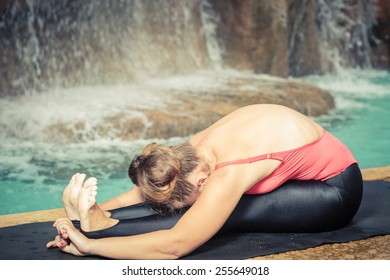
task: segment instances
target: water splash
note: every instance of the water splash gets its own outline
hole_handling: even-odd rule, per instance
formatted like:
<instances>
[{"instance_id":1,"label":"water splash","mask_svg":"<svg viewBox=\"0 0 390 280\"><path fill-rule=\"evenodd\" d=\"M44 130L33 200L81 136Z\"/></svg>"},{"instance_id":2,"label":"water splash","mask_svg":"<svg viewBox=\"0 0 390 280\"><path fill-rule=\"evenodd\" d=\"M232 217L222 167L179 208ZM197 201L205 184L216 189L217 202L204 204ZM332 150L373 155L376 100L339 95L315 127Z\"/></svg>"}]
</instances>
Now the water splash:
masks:
<instances>
[{"instance_id":1,"label":"water splash","mask_svg":"<svg viewBox=\"0 0 390 280\"><path fill-rule=\"evenodd\" d=\"M360 99L363 101L369 99L390 95L390 87L388 86L389 72L380 70L364 69L343 69L336 73L330 73L326 75L313 75L302 78L302 80L313 83L324 89L331 91L335 97L344 95L353 99Z\"/></svg>"},{"instance_id":2,"label":"water splash","mask_svg":"<svg viewBox=\"0 0 390 280\"><path fill-rule=\"evenodd\" d=\"M323 73L328 73L332 71L338 72L342 71L346 68L354 68L358 67L367 68L371 68L372 64L371 59L371 49L369 41L373 35L370 32L376 20L375 15L376 0L350 2L341 0L317 0L315 7L316 18L318 25L319 33L320 51L322 58Z\"/></svg>"},{"instance_id":3,"label":"water splash","mask_svg":"<svg viewBox=\"0 0 390 280\"><path fill-rule=\"evenodd\" d=\"M366 70L354 69L343 69L336 73L331 73L324 75L313 75L298 79L300 80L314 84L330 92L335 100L336 108L325 115L314 119L322 124L328 129L332 129L336 127L342 126L352 120L361 117L356 112L360 110L370 111L374 111L378 110L376 104L373 105L372 100L388 99L390 96L390 73L386 71L365 69Z\"/></svg>"},{"instance_id":4,"label":"water splash","mask_svg":"<svg viewBox=\"0 0 390 280\"><path fill-rule=\"evenodd\" d=\"M146 138L147 130L151 123L147 114L148 110L166 111L169 104L181 104L174 100L172 93L178 93L187 100L191 98L200 98L205 94L210 97L222 93L235 95L236 89L229 84L236 78L254 81L278 80L278 78L264 75L258 75L253 73L229 70L213 71L203 71L190 75L180 75L162 79L146 79L132 84L105 86L87 86L62 89L55 89L30 95L2 98L0 100L0 141L5 142L16 140L22 140L46 143L60 143L65 144L82 142L107 141L125 141ZM124 131L134 132L134 136L124 137ZM132 128L136 121L143 124Z\"/></svg>"},{"instance_id":5,"label":"water splash","mask_svg":"<svg viewBox=\"0 0 390 280\"><path fill-rule=\"evenodd\" d=\"M42 142L52 141L56 142L55 135L52 135L54 139L48 139L45 135L44 131L52 125L59 124L75 124L79 123L83 128L79 140L83 142L88 139L100 139L93 131L93 127L102 121L105 117L109 117L122 112L126 112L130 116L135 116L142 119L142 115L137 110L144 108L149 108L151 104L160 104L162 107L164 103L161 97L157 96L146 88L141 89L136 85L132 86L86 87L60 89L24 96L4 98L0 99L0 139L10 139L32 140Z\"/></svg>"}]
</instances>

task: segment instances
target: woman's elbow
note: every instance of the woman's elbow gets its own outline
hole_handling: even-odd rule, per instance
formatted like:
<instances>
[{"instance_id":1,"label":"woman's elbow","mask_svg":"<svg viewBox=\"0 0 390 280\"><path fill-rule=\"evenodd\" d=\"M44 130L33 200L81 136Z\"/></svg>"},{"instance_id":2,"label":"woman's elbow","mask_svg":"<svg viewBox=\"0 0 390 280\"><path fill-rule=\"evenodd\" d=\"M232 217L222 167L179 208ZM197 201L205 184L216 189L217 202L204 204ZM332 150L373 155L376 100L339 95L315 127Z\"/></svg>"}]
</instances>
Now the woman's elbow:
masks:
<instances>
[{"instance_id":1,"label":"woman's elbow","mask_svg":"<svg viewBox=\"0 0 390 280\"><path fill-rule=\"evenodd\" d=\"M190 241L186 238L181 237L179 236L175 236L177 237L172 240L172 242L167 242L167 248L169 253L167 254L168 258L169 259L174 260L179 259L187 255L192 252L195 248L194 249L192 245L191 247Z\"/></svg>"},{"instance_id":2,"label":"woman's elbow","mask_svg":"<svg viewBox=\"0 0 390 280\"><path fill-rule=\"evenodd\" d=\"M181 242L180 241L172 244L169 249L169 253L167 255L167 259L171 260L175 260L179 259L188 254L187 250L185 250L185 245Z\"/></svg>"}]
</instances>

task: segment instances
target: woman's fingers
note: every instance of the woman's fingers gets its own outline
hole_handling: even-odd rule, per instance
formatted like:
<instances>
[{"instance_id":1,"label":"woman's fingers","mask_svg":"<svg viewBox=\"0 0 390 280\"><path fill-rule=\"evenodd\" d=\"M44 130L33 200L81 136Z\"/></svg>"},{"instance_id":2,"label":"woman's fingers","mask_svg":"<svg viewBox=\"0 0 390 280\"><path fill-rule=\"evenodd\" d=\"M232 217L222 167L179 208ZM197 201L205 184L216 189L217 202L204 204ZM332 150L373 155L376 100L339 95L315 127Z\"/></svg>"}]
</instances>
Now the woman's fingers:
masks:
<instances>
[{"instance_id":1,"label":"woman's fingers","mask_svg":"<svg viewBox=\"0 0 390 280\"><path fill-rule=\"evenodd\" d=\"M69 238L68 234L66 229L70 222L73 225L71 221L67 218L59 218L54 222L53 227L56 227L58 234L62 236L62 238L67 239Z\"/></svg>"},{"instance_id":2,"label":"woman's fingers","mask_svg":"<svg viewBox=\"0 0 390 280\"><path fill-rule=\"evenodd\" d=\"M67 247L69 247L70 241L69 239L66 240L62 238L58 235L59 236L56 236L54 240L47 243L46 246L48 248L55 248L57 247L62 250L66 252L68 252Z\"/></svg>"},{"instance_id":3,"label":"woman's fingers","mask_svg":"<svg viewBox=\"0 0 390 280\"><path fill-rule=\"evenodd\" d=\"M56 227L58 234L54 240L47 243L46 246L48 248L61 247L59 248L64 247L68 245L69 243L69 237L67 229L71 225L73 226L72 222L67 218L59 218L54 222L53 227Z\"/></svg>"},{"instance_id":4,"label":"woman's fingers","mask_svg":"<svg viewBox=\"0 0 390 280\"><path fill-rule=\"evenodd\" d=\"M62 239L61 238L59 235L57 235L54 240L51 241L46 244L46 247L49 248L53 248L57 247L58 242Z\"/></svg>"}]
</instances>

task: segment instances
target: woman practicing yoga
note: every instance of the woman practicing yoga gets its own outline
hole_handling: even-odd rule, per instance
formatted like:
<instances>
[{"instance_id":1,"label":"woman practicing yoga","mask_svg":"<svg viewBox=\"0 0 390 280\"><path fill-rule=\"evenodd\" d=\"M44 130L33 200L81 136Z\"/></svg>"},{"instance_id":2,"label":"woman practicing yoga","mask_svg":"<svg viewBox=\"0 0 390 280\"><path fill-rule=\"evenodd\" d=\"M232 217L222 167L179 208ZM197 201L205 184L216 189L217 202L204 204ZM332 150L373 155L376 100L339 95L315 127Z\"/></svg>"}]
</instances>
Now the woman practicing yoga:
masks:
<instances>
[{"instance_id":1,"label":"woman practicing yoga","mask_svg":"<svg viewBox=\"0 0 390 280\"><path fill-rule=\"evenodd\" d=\"M59 235L46 245L76 255L96 255L117 259L177 259L193 251L215 235L230 232L316 232L336 229L345 225L353 218L360 205L362 193L362 179L360 170L353 155L341 142L315 122L298 112L280 105L251 105L237 110L224 117L180 146L170 147L161 146L153 143L146 146L140 155L131 162L128 173L136 187L125 193L100 205L96 204L97 181L94 177L86 180L84 174L75 174L63 194L63 203L68 217L59 219L54 223Z\"/></svg>"}]
</instances>

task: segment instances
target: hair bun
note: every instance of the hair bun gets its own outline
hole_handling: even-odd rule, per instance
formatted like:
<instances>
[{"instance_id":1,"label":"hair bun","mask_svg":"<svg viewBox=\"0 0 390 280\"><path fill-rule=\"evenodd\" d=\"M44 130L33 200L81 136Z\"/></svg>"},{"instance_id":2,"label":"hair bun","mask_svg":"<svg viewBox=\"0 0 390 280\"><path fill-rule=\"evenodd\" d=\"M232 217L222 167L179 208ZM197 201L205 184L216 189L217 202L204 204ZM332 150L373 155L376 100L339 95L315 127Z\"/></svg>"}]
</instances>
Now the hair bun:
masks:
<instances>
[{"instance_id":1,"label":"hair bun","mask_svg":"<svg viewBox=\"0 0 390 280\"><path fill-rule=\"evenodd\" d=\"M147 157L143 155L139 155L141 156L136 157L134 161L133 162L134 168L139 168L141 165L142 167L142 165L146 158Z\"/></svg>"},{"instance_id":2,"label":"hair bun","mask_svg":"<svg viewBox=\"0 0 390 280\"><path fill-rule=\"evenodd\" d=\"M138 176L138 171L142 166L147 156L141 155L133 159L130 165L128 170L128 174L131 180L134 184L138 186L139 185Z\"/></svg>"},{"instance_id":3,"label":"hair bun","mask_svg":"<svg viewBox=\"0 0 390 280\"><path fill-rule=\"evenodd\" d=\"M141 153L142 156L146 156L158 150L160 146L161 145L157 145L159 144L152 142L154 143L151 143L144 147Z\"/></svg>"},{"instance_id":4,"label":"hair bun","mask_svg":"<svg viewBox=\"0 0 390 280\"><path fill-rule=\"evenodd\" d=\"M133 159L129 167L128 174L133 183L140 188L142 194L146 201L154 203L158 205L172 209L186 201L188 197L192 196L197 189L191 182L187 182L187 176L199 165L199 159L194 148L188 143L175 147L164 146L154 143L150 143L142 150L140 155Z\"/></svg>"}]
</instances>

